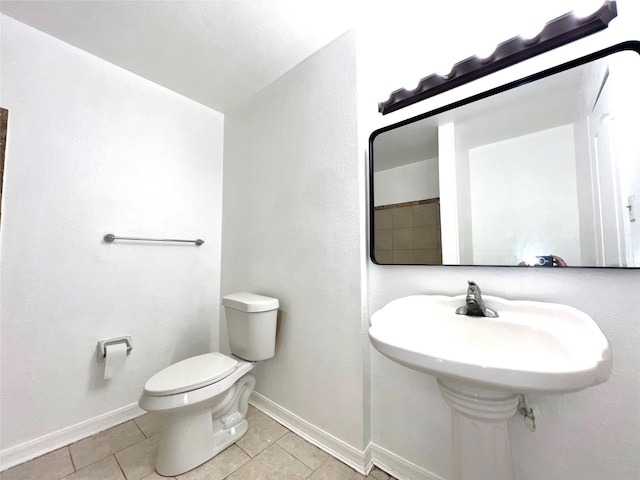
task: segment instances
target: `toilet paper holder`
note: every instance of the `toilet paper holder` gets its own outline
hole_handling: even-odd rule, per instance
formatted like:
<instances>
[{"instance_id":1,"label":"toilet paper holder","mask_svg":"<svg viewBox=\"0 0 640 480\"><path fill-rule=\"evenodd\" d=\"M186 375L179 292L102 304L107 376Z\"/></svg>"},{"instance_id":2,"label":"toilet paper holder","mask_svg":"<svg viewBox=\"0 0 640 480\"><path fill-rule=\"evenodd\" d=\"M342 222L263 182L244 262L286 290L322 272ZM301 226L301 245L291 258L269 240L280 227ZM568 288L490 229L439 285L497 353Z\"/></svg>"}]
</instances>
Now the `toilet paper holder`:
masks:
<instances>
[{"instance_id":1,"label":"toilet paper holder","mask_svg":"<svg viewBox=\"0 0 640 480\"><path fill-rule=\"evenodd\" d=\"M102 340L98 341L97 349L98 361L102 360L106 358L108 346L122 343L126 344L127 348L127 355L129 355L133 348L131 336L124 336L120 337L116 337Z\"/></svg>"}]
</instances>

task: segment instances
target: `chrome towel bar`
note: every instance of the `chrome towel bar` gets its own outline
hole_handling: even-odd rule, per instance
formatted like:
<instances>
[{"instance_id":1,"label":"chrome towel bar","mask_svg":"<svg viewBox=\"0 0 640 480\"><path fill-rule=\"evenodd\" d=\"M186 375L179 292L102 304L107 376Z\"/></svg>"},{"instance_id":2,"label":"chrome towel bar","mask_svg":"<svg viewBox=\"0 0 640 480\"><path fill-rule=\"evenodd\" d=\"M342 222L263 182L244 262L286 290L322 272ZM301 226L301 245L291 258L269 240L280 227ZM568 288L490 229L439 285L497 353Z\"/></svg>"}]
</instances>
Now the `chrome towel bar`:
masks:
<instances>
[{"instance_id":1,"label":"chrome towel bar","mask_svg":"<svg viewBox=\"0 0 640 480\"><path fill-rule=\"evenodd\" d=\"M158 239L152 238L132 237L128 237L116 236L110 233L103 237L106 242L112 242L116 240L125 240L140 241L163 242L171 242L194 243L197 247L205 243L202 239L191 240L177 239Z\"/></svg>"}]
</instances>

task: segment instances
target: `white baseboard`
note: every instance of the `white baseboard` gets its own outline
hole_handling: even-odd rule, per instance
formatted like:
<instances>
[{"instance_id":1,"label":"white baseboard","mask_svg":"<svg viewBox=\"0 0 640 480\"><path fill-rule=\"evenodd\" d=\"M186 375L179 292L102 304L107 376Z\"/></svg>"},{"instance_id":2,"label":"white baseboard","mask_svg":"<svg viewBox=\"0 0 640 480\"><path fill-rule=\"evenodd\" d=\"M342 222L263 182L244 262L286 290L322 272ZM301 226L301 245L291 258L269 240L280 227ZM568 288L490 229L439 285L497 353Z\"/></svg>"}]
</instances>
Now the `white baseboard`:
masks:
<instances>
[{"instance_id":1,"label":"white baseboard","mask_svg":"<svg viewBox=\"0 0 640 480\"><path fill-rule=\"evenodd\" d=\"M370 444L371 456L375 465L389 474L399 479L422 480L445 480L445 479L415 464L375 444Z\"/></svg>"},{"instance_id":2,"label":"white baseboard","mask_svg":"<svg viewBox=\"0 0 640 480\"><path fill-rule=\"evenodd\" d=\"M317 427L263 396L255 392L251 396L250 403L298 435L364 475L368 473L374 465L399 479L422 480L446 480L373 443L369 444L363 452ZM0 451L0 472L65 446L109 428L137 417L146 412L135 403L15 446Z\"/></svg>"},{"instance_id":3,"label":"white baseboard","mask_svg":"<svg viewBox=\"0 0 640 480\"><path fill-rule=\"evenodd\" d=\"M370 442L365 449L364 453L364 457L365 469L366 475L368 475L373 467L374 467L374 460L373 456L374 444Z\"/></svg>"},{"instance_id":4,"label":"white baseboard","mask_svg":"<svg viewBox=\"0 0 640 480\"><path fill-rule=\"evenodd\" d=\"M254 392L249 400L251 404L309 442L315 445L362 474L366 475L366 471L369 466L365 460L365 452L359 450L334 436L315 426L291 412L258 393Z\"/></svg>"},{"instance_id":5,"label":"white baseboard","mask_svg":"<svg viewBox=\"0 0 640 480\"><path fill-rule=\"evenodd\" d=\"M106 429L137 417L146 412L135 403L57 431L17 445L0 451L0 471L2 471L70 444Z\"/></svg>"},{"instance_id":6,"label":"white baseboard","mask_svg":"<svg viewBox=\"0 0 640 480\"><path fill-rule=\"evenodd\" d=\"M445 479L373 443L369 444L363 452L306 421L260 394L254 391L249 402L257 408L303 438L364 475L368 474L374 465L400 480L445 480Z\"/></svg>"}]
</instances>

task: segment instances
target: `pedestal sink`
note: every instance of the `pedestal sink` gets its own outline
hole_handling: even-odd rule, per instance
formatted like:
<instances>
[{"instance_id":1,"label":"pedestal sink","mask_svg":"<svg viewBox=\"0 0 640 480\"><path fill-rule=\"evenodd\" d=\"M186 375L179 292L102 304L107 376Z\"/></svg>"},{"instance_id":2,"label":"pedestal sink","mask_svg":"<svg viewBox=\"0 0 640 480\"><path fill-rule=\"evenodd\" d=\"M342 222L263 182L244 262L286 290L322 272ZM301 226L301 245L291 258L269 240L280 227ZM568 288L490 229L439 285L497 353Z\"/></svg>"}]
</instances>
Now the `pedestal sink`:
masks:
<instances>
[{"instance_id":1,"label":"pedestal sink","mask_svg":"<svg viewBox=\"0 0 640 480\"><path fill-rule=\"evenodd\" d=\"M452 409L453 445L453 471L455 480L509 480L514 479L507 420L516 413L519 394L536 393L559 394L581 390L606 381L609 377L612 363L608 341L593 319L577 309L563 305L529 301L511 301L497 297L483 296L485 305L498 312L498 318L456 315L456 309L465 304L466 295L455 296L415 295L394 300L372 315L369 336L374 348L393 361L436 377L443 397Z\"/></svg>"}]
</instances>

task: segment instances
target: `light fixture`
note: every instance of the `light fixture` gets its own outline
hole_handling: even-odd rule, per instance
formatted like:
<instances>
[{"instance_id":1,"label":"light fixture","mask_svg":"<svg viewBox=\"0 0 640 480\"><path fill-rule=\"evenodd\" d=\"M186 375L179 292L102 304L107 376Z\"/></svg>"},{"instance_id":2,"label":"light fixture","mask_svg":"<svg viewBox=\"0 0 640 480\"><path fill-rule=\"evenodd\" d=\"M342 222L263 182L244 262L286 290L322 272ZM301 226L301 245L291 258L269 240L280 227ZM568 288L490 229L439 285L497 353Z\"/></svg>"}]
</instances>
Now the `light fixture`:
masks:
<instances>
[{"instance_id":1,"label":"light fixture","mask_svg":"<svg viewBox=\"0 0 640 480\"><path fill-rule=\"evenodd\" d=\"M616 0L607 0L593 13L583 18L571 12L549 21L537 35L530 39L526 39L520 36L512 38L498 45L493 53L487 57L474 56L456 63L448 74L436 73L421 79L417 88L410 91L402 88L391 93L389 99L378 104L378 111L384 115L472 81L553 49L587 36L606 28L612 19L617 16Z\"/></svg>"}]
</instances>

